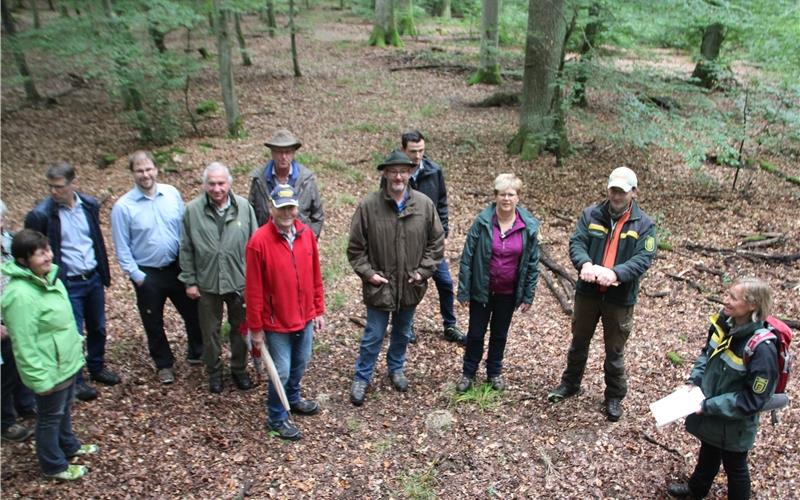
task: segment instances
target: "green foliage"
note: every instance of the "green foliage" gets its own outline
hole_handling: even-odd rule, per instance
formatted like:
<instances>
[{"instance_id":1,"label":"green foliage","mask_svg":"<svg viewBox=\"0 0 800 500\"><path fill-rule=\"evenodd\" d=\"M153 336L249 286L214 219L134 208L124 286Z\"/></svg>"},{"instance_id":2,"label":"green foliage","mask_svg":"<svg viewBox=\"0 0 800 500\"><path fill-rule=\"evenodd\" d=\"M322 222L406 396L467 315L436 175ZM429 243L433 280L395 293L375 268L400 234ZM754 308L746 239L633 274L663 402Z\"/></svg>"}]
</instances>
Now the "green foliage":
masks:
<instances>
[{"instance_id":1,"label":"green foliage","mask_svg":"<svg viewBox=\"0 0 800 500\"><path fill-rule=\"evenodd\" d=\"M452 399L452 404L469 404L477 406L482 411L489 411L493 410L499 406L502 396L502 392L494 390L490 383L484 383L479 385L475 385L465 392L460 394L456 393Z\"/></svg>"},{"instance_id":2,"label":"green foliage","mask_svg":"<svg viewBox=\"0 0 800 500\"><path fill-rule=\"evenodd\" d=\"M338 290L327 294L325 301L326 306L327 310L331 313L335 313L341 311L345 307L347 299L347 295L343 292Z\"/></svg>"},{"instance_id":3,"label":"green foliage","mask_svg":"<svg viewBox=\"0 0 800 500\"><path fill-rule=\"evenodd\" d=\"M323 280L326 285L330 286L350 272L350 267L346 257L346 252L348 241L348 234L342 234L332 241L326 239L321 246L321 263Z\"/></svg>"},{"instance_id":4,"label":"green foliage","mask_svg":"<svg viewBox=\"0 0 800 500\"><path fill-rule=\"evenodd\" d=\"M675 366L681 366L684 364L684 360L682 356L678 353L674 351L669 351L667 354L667 359Z\"/></svg>"},{"instance_id":5,"label":"green foliage","mask_svg":"<svg viewBox=\"0 0 800 500\"><path fill-rule=\"evenodd\" d=\"M435 467L432 463L428 468L420 472L414 473L405 473L401 474L400 479L405 495L409 498L417 500L432 500L437 498L434 488L437 472Z\"/></svg>"},{"instance_id":6,"label":"green foliage","mask_svg":"<svg viewBox=\"0 0 800 500\"><path fill-rule=\"evenodd\" d=\"M195 111L198 115L212 115L217 114L220 108L218 103L213 100L205 100L200 103L196 106Z\"/></svg>"}]
</instances>

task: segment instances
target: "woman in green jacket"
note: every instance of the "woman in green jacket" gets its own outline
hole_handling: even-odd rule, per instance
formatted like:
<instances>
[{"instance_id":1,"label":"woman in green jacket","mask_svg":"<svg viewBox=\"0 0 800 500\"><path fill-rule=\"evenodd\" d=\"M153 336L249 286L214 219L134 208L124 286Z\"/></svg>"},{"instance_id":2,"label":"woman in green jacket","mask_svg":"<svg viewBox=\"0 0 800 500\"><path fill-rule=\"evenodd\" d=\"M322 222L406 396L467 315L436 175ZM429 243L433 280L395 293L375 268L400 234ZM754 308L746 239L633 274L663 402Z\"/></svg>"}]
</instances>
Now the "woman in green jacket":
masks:
<instances>
[{"instance_id":1,"label":"woman in green jacket","mask_svg":"<svg viewBox=\"0 0 800 500\"><path fill-rule=\"evenodd\" d=\"M722 312L712 316L707 343L696 361L688 382L700 387L705 397L700 409L686 418L686 430L701 441L697 465L688 483L669 484L668 493L675 497L703 498L708 494L722 462L728 476L728 499L746 499L750 497L750 480L747 461L748 451L753 447L759 425L759 413L769 401L775 389L778 377L777 348L774 342L767 340L758 344L745 362L745 349L751 337L758 331L766 327L765 321L772 307L771 293L767 284L758 278L741 278L733 282L724 299Z\"/></svg>"},{"instance_id":2,"label":"woman in green jacket","mask_svg":"<svg viewBox=\"0 0 800 500\"><path fill-rule=\"evenodd\" d=\"M457 392L462 393L472 387L484 350L484 339L487 327L491 330L486 361L487 379L495 390L503 390L506 386L502 373L502 365L507 337L513 313L517 308L524 313L531 307L538 278L538 266L539 258L538 235L539 222L525 209L518 205L522 181L513 174L500 174L494 181L495 200L477 216L467 235L460 262L458 293L458 302L469 305L469 324L463 361L462 376L456 386Z\"/></svg>"},{"instance_id":3,"label":"woman in green jacket","mask_svg":"<svg viewBox=\"0 0 800 500\"><path fill-rule=\"evenodd\" d=\"M68 459L75 456L97 453L97 445L82 445L72 432L71 411L75 388L75 376L84 364L82 338L77 331L69 298L63 283L57 278L58 266L52 263L53 255L46 236L34 230L26 229L17 233L12 241L11 252L14 259L3 264L2 272L10 278L2 298L2 314L11 338L18 370L23 383L35 393L38 412L35 431L37 456L44 476L71 481L82 477L86 472L85 466L68 464Z\"/></svg>"}]
</instances>

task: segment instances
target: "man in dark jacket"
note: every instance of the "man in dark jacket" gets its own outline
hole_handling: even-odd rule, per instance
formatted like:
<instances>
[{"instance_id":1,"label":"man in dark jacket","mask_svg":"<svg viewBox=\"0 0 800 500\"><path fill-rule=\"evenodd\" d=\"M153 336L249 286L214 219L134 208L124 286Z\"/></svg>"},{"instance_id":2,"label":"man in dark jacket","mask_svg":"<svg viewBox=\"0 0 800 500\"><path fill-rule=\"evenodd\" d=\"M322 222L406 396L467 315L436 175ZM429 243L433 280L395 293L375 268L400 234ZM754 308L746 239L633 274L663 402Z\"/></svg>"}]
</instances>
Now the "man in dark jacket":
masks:
<instances>
[{"instance_id":1,"label":"man in dark jacket","mask_svg":"<svg viewBox=\"0 0 800 500\"><path fill-rule=\"evenodd\" d=\"M106 335L104 304L104 287L110 286L110 273L106 249L99 221L99 205L96 199L76 191L75 170L72 165L61 162L49 166L46 176L51 196L42 201L26 215L25 226L47 235L53 254L53 262L59 266L59 277L64 283L68 292L78 331L82 333L85 322L86 330L87 366L92 380L107 385L114 385L120 382L119 376L104 367ZM96 399L97 391L86 384L80 371L76 385L75 398L85 401Z\"/></svg>"},{"instance_id":2,"label":"man in dark jacket","mask_svg":"<svg viewBox=\"0 0 800 500\"><path fill-rule=\"evenodd\" d=\"M385 181L381 189L369 195L361 202L352 219L347 254L351 266L362 281L364 302L367 307L367 318L350 394L351 402L358 407L363 403L367 387L371 379L390 317L393 312L393 322L387 357L387 365L391 382L398 391L405 392L409 384L403 372L411 325L416 307L423 297L427 288L427 279L432 276L443 255L444 233L432 201L426 196L408 187L413 162L401 151L395 149L378 167Z\"/></svg>"},{"instance_id":3,"label":"man in dark jacket","mask_svg":"<svg viewBox=\"0 0 800 500\"><path fill-rule=\"evenodd\" d=\"M627 392L624 359L624 348L633 326L634 307L639 291L640 279L650 266L656 253L656 229L654 223L636 202L638 180L635 173L627 167L618 167L610 174L607 187L609 196L605 201L590 206L584 210L570 239L570 259L580 274L576 289L572 326L572 341L569 349L567 367L563 373L560 385L548 394L550 402L558 402L579 392L586 364L590 342L598 322L602 318L606 358L604 363L605 381L605 408L608 420L618 421L622 413L621 402Z\"/></svg>"},{"instance_id":4,"label":"man in dark jacket","mask_svg":"<svg viewBox=\"0 0 800 500\"><path fill-rule=\"evenodd\" d=\"M403 152L410 158L414 165L414 169L409 180L409 185L414 189L423 193L434 202L446 239L449 231L448 220L448 204L447 193L444 176L440 166L425 156L425 138L419 131L413 130L403 134L401 138ZM447 258L443 258L432 275L439 295L440 311L443 323L443 335L445 339L463 344L466 337L457 327L454 311L454 294L453 281L449 270ZM412 324L411 336L411 342L416 341L414 329Z\"/></svg>"}]
</instances>

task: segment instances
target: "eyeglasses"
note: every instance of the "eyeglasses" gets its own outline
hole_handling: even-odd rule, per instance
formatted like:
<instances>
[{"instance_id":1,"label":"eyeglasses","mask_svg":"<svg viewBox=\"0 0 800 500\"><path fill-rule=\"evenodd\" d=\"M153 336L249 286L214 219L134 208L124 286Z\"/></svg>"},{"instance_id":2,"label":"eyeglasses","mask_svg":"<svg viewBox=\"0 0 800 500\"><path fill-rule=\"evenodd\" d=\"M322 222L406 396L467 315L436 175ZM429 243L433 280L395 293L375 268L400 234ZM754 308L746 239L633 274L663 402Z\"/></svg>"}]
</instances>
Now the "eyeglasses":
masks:
<instances>
[{"instance_id":1,"label":"eyeglasses","mask_svg":"<svg viewBox=\"0 0 800 500\"><path fill-rule=\"evenodd\" d=\"M70 183L60 184L49 184L48 182L48 186L50 190L60 190L65 188L70 185Z\"/></svg>"},{"instance_id":2,"label":"eyeglasses","mask_svg":"<svg viewBox=\"0 0 800 500\"><path fill-rule=\"evenodd\" d=\"M388 169L384 171L388 176L405 176L410 175L410 171L407 169L396 170L394 169Z\"/></svg>"}]
</instances>

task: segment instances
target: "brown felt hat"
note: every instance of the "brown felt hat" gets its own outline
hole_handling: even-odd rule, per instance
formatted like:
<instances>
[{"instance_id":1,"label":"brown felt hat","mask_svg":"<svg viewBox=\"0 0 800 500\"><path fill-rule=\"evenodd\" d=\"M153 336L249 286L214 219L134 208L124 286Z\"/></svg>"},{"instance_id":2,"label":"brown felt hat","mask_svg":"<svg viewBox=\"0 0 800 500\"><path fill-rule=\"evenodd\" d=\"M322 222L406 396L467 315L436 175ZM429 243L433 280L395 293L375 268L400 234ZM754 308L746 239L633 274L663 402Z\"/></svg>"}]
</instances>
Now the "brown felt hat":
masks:
<instances>
[{"instance_id":1,"label":"brown felt hat","mask_svg":"<svg viewBox=\"0 0 800 500\"><path fill-rule=\"evenodd\" d=\"M384 158L383 162L378 165L376 169L381 170L388 166L406 166L413 167L414 163L410 159L405 153L398 149L394 149L388 156Z\"/></svg>"},{"instance_id":2,"label":"brown felt hat","mask_svg":"<svg viewBox=\"0 0 800 500\"><path fill-rule=\"evenodd\" d=\"M264 143L268 148L282 148L293 147L298 150L302 145L288 129L278 129L273 134L271 138Z\"/></svg>"}]
</instances>

